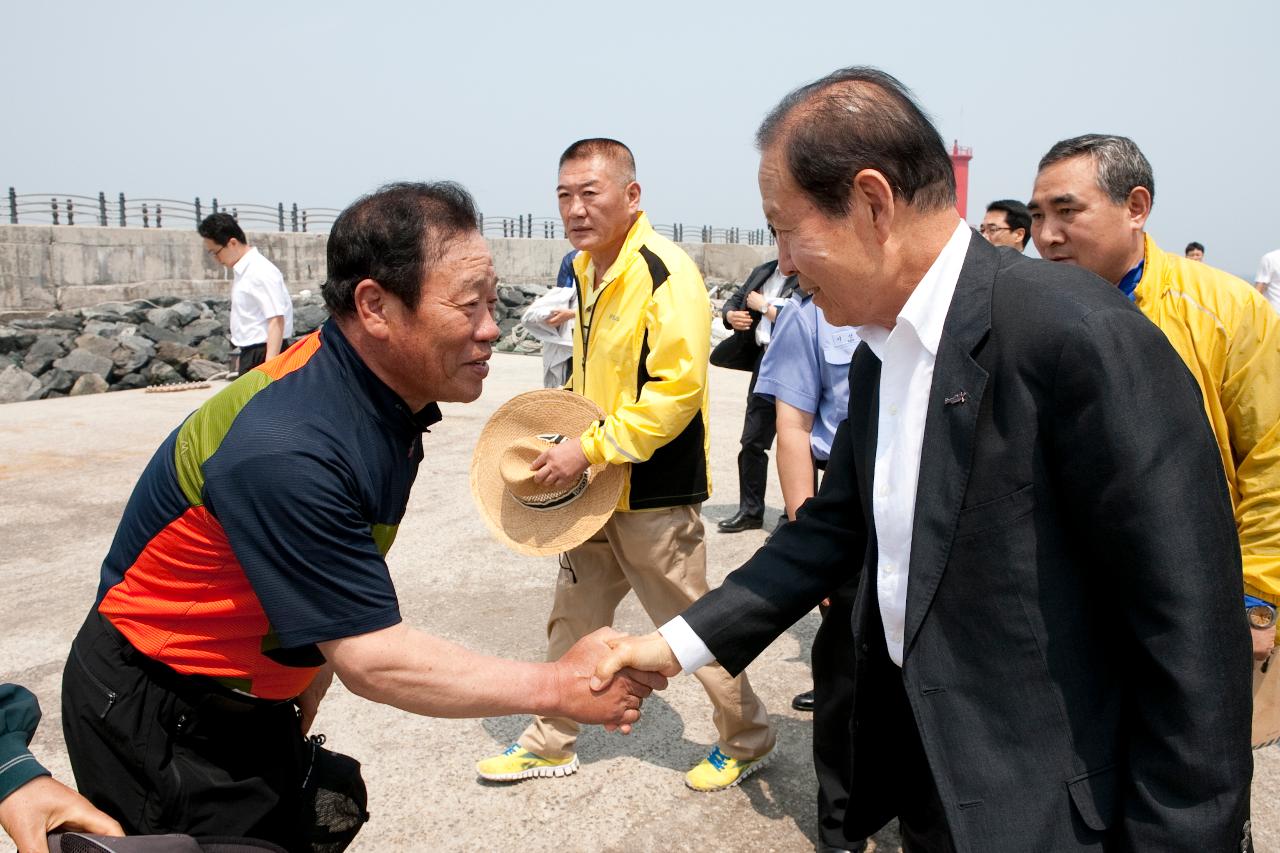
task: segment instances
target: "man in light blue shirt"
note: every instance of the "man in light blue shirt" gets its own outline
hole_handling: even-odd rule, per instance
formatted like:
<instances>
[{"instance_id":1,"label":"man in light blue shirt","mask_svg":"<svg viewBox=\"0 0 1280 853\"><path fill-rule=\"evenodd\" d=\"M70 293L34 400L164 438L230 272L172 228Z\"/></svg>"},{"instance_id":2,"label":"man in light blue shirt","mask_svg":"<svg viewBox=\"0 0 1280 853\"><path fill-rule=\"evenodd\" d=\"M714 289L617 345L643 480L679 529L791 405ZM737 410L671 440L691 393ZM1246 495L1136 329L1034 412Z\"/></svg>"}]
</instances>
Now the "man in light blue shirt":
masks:
<instances>
[{"instance_id":1,"label":"man in light blue shirt","mask_svg":"<svg viewBox=\"0 0 1280 853\"><path fill-rule=\"evenodd\" d=\"M795 510L813 493L814 459L826 463L837 426L847 417L849 363L860 340L852 327L830 325L809 295L797 292L773 331L772 343L763 360L754 393L778 403L778 415L801 429L805 440L798 446L805 452L791 456L806 460L808 466L797 466L798 472L808 469L807 488L788 488L801 483L801 478L784 476L782 423L779 419L779 466L788 518L794 519Z\"/></svg>"}]
</instances>

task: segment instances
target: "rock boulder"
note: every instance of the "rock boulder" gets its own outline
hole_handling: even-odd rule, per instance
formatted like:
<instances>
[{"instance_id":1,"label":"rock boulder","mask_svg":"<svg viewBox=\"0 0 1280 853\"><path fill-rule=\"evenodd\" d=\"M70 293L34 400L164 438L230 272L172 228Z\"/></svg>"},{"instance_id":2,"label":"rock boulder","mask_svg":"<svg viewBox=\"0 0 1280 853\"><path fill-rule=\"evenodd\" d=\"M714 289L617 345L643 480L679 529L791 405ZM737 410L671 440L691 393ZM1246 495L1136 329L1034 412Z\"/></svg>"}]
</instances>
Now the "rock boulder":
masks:
<instances>
[{"instance_id":1,"label":"rock boulder","mask_svg":"<svg viewBox=\"0 0 1280 853\"><path fill-rule=\"evenodd\" d=\"M107 381L101 376L91 373L86 373L76 379L69 392L69 396L79 396L106 392L109 388Z\"/></svg>"},{"instance_id":2,"label":"rock boulder","mask_svg":"<svg viewBox=\"0 0 1280 853\"><path fill-rule=\"evenodd\" d=\"M94 353L82 348L75 348L68 355L55 361L54 366L62 369L75 376L90 373L96 374L105 379L115 366L111 358Z\"/></svg>"},{"instance_id":3,"label":"rock boulder","mask_svg":"<svg viewBox=\"0 0 1280 853\"><path fill-rule=\"evenodd\" d=\"M25 401L39 399L43 390L37 377L14 365L9 365L0 372L0 402L4 403Z\"/></svg>"}]
</instances>

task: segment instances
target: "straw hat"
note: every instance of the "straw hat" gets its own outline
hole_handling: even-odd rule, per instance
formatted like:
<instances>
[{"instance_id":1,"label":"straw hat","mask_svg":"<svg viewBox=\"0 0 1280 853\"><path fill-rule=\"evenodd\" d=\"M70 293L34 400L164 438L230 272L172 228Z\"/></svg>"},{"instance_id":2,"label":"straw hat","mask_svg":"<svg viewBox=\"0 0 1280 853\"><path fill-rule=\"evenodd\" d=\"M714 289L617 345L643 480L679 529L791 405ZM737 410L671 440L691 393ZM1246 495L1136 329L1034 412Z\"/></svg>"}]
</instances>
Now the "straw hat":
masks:
<instances>
[{"instance_id":1,"label":"straw hat","mask_svg":"<svg viewBox=\"0 0 1280 853\"><path fill-rule=\"evenodd\" d=\"M527 392L510 399L495 412L479 436L471 464L471 486L473 497L488 527L500 541L518 552L532 556L552 555L577 547L596 533L613 513L624 485L625 472L622 465L591 465L577 484L554 490L537 483L528 467L540 454L561 440L574 440L605 415L598 405L584 397L558 388Z\"/></svg>"}]
</instances>

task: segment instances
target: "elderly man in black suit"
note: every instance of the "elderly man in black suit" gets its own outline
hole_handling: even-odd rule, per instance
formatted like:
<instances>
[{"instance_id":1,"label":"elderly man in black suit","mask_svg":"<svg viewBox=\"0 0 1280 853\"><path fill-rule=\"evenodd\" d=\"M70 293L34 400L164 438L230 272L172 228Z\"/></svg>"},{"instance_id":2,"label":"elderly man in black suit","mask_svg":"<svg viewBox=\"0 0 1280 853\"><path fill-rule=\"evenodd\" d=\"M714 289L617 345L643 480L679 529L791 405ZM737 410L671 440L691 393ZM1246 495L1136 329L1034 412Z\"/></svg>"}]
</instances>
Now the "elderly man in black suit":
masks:
<instances>
[{"instance_id":1,"label":"elderly man in black suit","mask_svg":"<svg viewBox=\"0 0 1280 853\"><path fill-rule=\"evenodd\" d=\"M714 659L736 673L815 604L855 575L861 578L846 639L855 677L847 838L866 837L897 816L906 851L1228 851L1248 843L1250 643L1239 609L1242 592L1240 550L1220 461L1193 379L1161 334L1115 288L1088 272L995 249L967 228L954 211L954 180L942 140L899 81L874 69L851 67L797 90L776 106L759 130L761 192L784 272L797 272L831 322L858 326L862 342L851 363L849 418L837 434L823 488L745 565L656 634L621 640L596 671L600 681L625 662L675 674Z\"/></svg>"}]
</instances>

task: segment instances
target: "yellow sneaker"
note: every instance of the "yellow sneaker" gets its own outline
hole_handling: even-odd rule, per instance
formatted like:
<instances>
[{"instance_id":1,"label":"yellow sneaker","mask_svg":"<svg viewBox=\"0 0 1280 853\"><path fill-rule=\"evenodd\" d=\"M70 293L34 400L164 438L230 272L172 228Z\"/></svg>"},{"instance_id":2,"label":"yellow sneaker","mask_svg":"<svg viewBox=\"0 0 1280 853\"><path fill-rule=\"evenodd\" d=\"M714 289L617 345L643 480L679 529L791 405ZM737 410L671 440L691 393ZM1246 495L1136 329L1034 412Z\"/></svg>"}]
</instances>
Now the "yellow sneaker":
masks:
<instances>
[{"instance_id":1,"label":"yellow sneaker","mask_svg":"<svg viewBox=\"0 0 1280 853\"><path fill-rule=\"evenodd\" d=\"M580 768L576 754L562 759L548 759L530 752L518 744L513 744L500 755L485 759L476 764L479 777L492 781L513 781L536 777L563 777L574 773Z\"/></svg>"},{"instance_id":2,"label":"yellow sneaker","mask_svg":"<svg viewBox=\"0 0 1280 853\"><path fill-rule=\"evenodd\" d=\"M687 773L685 779L686 785L693 790L708 792L721 790L736 786L747 777L764 766L773 755L773 749L756 759L741 760L725 755L716 745L707 757Z\"/></svg>"}]
</instances>

